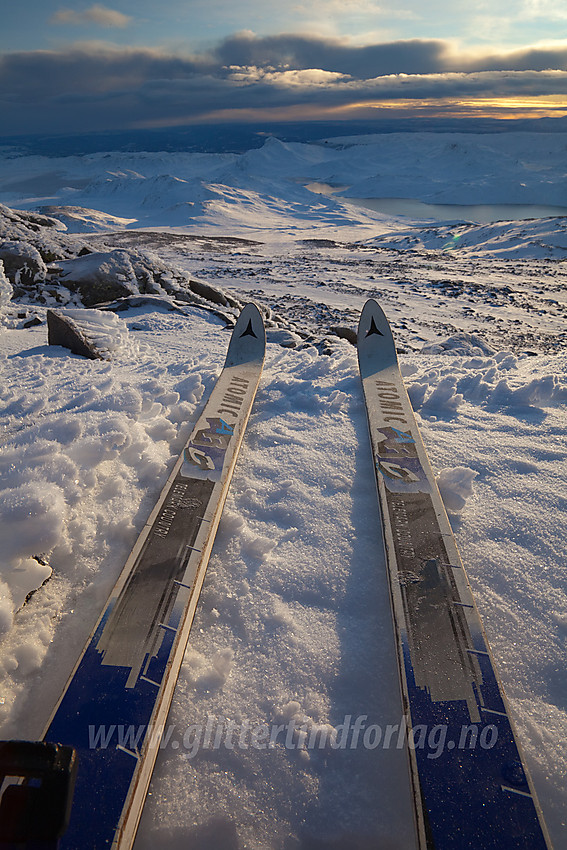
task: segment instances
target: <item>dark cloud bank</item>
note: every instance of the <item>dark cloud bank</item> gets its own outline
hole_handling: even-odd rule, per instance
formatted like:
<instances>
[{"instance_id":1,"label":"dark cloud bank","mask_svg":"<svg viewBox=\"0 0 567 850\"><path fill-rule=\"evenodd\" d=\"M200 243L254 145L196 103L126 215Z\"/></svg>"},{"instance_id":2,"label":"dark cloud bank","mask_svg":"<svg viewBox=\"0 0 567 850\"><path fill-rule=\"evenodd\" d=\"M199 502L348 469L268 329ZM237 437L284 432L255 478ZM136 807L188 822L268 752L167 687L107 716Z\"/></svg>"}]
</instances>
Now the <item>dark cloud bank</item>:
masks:
<instances>
[{"instance_id":1,"label":"dark cloud bank","mask_svg":"<svg viewBox=\"0 0 567 850\"><path fill-rule=\"evenodd\" d=\"M365 106L394 103L408 115L442 113L448 100L495 99L506 97L528 98L565 94L567 78L567 48L528 48L506 53L458 52L450 43L438 40L412 40L355 47L344 40L294 35L281 35L260 38L244 33L229 37L206 54L189 56L169 55L160 50L86 45L63 51L14 52L0 56L0 104L4 136L26 133L110 130L118 128L164 126L216 120L258 120L263 113L272 120L306 120L333 116L355 118L364 115Z\"/></svg>"}]
</instances>

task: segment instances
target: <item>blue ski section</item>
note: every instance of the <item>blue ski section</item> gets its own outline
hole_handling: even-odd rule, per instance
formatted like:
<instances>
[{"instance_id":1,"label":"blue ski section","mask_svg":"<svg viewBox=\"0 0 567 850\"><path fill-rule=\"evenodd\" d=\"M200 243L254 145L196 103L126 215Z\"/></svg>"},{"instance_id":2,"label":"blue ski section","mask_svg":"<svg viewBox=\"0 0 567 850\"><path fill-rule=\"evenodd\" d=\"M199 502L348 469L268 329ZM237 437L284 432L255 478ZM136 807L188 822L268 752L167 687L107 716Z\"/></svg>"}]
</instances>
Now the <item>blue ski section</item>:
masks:
<instances>
[{"instance_id":1,"label":"blue ski section","mask_svg":"<svg viewBox=\"0 0 567 850\"><path fill-rule=\"evenodd\" d=\"M223 370L183 452L180 457L88 643L45 732L44 739L75 747L79 759L70 825L60 840L60 850L100 850L111 847L126 850L133 841L170 703L227 489L261 374L265 348L265 331L259 311L252 304L245 306L234 329Z\"/></svg>"},{"instance_id":2,"label":"blue ski section","mask_svg":"<svg viewBox=\"0 0 567 850\"><path fill-rule=\"evenodd\" d=\"M472 595L399 370L394 341L386 317L376 302L371 299L362 310L358 338L360 371L363 383L383 526L406 726L408 759L416 812L416 845L422 850L542 850L550 846L540 809L516 741L503 694Z\"/></svg>"}]
</instances>

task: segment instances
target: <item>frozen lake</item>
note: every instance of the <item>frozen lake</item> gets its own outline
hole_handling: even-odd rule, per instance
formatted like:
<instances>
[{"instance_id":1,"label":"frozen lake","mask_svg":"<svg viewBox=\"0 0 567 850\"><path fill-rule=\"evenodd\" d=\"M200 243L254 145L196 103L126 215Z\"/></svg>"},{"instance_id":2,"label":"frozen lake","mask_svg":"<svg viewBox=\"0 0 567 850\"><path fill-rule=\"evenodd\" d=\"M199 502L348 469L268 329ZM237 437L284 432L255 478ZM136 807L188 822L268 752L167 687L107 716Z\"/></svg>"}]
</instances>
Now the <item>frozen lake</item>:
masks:
<instances>
[{"instance_id":1,"label":"frozen lake","mask_svg":"<svg viewBox=\"0 0 567 850\"><path fill-rule=\"evenodd\" d=\"M389 215L408 217L414 219L432 219L438 221L463 220L486 224L499 221L508 221L534 219L561 216L567 216L567 206L524 204L485 204L479 205L441 204L430 204L415 199L403 198L353 198L340 196L347 202ZM313 182L305 185L310 191L328 196L347 190L349 186L335 186L324 183Z\"/></svg>"}]
</instances>

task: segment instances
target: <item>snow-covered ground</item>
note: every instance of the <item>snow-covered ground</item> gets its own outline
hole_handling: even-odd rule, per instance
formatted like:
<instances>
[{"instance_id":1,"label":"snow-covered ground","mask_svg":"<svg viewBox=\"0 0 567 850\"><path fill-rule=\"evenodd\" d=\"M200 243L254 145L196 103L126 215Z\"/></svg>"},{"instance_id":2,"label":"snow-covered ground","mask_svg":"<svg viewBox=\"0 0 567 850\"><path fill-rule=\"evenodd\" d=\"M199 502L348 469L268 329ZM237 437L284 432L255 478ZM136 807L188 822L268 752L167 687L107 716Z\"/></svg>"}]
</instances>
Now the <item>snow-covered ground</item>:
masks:
<instances>
[{"instance_id":1,"label":"snow-covered ground","mask_svg":"<svg viewBox=\"0 0 567 850\"><path fill-rule=\"evenodd\" d=\"M567 218L487 223L398 220L304 188L317 181L348 187L357 197L409 197L436 203L567 204L563 134L475 136L411 134L290 145L273 140L246 154L102 154L56 160L4 152L0 165L0 242L6 273L0 274L1 522L2 736L37 737L222 364L229 336L224 323L249 299L267 310L268 350L264 373L223 516L170 716L168 741L160 753L136 848L410 848L410 819L403 751L394 746L333 747L329 744L347 718L382 728L401 722L395 655L369 444L355 349L338 328L355 328L365 298L377 297L393 324L405 376L556 848L567 843L565 642L567 634L565 407L567 400ZM46 309L70 308L78 321L89 277L95 267L121 280L131 305L119 313L83 312L83 326L103 346L107 360L89 361L47 344ZM262 747L262 731L293 724L306 729L313 746L303 746L301 731ZM39 208L56 221L29 213Z\"/></svg>"}]
</instances>

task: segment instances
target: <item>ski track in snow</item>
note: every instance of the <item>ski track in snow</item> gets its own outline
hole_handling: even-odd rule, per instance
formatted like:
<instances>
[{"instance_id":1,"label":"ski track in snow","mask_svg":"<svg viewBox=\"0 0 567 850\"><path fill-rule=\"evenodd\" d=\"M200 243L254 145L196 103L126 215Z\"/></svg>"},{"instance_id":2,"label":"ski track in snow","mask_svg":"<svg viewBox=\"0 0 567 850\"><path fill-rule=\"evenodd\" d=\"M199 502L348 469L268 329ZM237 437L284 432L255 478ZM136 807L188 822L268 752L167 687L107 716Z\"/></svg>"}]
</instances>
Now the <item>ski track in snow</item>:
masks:
<instances>
[{"instance_id":1,"label":"ski track in snow","mask_svg":"<svg viewBox=\"0 0 567 850\"><path fill-rule=\"evenodd\" d=\"M400 223L375 216L376 238L369 218L317 228L313 240L283 199L276 207L281 230L275 237L242 186L229 217L223 210L205 233L123 231L88 238L97 249L140 247L241 299L253 299L273 310L265 369L219 529L168 723L169 743L161 750L136 843L136 848L233 848L409 847L410 806L402 749L392 746L333 748L329 743L348 715L384 729L400 721L395 653L369 442L354 347L328 332L336 324L354 328L366 297L377 297L390 318L400 348L403 373L441 489L555 846L565 844L567 757L557 743L567 736L567 691L564 674L567 629L565 439L567 380L565 272L559 252L543 255L440 246L448 234L430 226L412 227L409 242ZM187 306L184 315L145 305L118 315L125 325L108 361L87 361L46 344L45 325L24 329L6 305L0 368L2 598L0 604L3 736L34 737L41 733L47 706L53 704L156 498L224 359L228 336L217 316ZM253 731L288 724L292 719L316 745L304 748L299 730L286 745L282 734L271 747L251 745ZM29 583L44 580L37 554L46 555L54 576L19 609ZM191 746L209 721L220 747ZM292 350L281 346L285 333L304 344ZM134 222L130 195L120 214ZM271 148L271 166L287 153ZM234 167L234 157L226 154L222 168ZM44 305L28 308L44 319ZM248 242L214 238L234 234ZM233 747L224 733L233 723Z\"/></svg>"}]
</instances>

